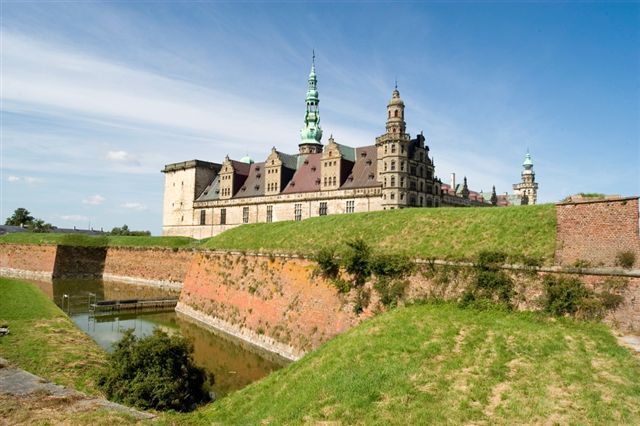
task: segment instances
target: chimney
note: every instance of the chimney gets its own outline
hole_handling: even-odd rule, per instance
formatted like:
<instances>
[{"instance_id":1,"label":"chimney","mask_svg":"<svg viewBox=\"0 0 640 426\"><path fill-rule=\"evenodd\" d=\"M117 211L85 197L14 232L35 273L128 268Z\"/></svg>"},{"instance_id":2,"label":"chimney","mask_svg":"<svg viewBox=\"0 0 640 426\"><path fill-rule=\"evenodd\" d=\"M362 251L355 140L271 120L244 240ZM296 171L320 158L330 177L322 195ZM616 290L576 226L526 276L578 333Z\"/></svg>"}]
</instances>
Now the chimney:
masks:
<instances>
[{"instance_id":1,"label":"chimney","mask_svg":"<svg viewBox=\"0 0 640 426\"><path fill-rule=\"evenodd\" d=\"M455 173L451 173L451 187L454 195L456 192L456 188Z\"/></svg>"}]
</instances>

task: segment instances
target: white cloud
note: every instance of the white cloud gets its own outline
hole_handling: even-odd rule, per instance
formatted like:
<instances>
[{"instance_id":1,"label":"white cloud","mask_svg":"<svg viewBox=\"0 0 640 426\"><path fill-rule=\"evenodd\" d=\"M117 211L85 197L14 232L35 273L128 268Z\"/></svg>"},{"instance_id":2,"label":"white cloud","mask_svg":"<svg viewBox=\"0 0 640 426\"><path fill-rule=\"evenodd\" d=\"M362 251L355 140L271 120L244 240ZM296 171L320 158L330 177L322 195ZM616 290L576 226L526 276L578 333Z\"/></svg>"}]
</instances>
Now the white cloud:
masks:
<instances>
[{"instance_id":1,"label":"white cloud","mask_svg":"<svg viewBox=\"0 0 640 426\"><path fill-rule=\"evenodd\" d=\"M35 185L43 182L43 179L35 177L29 176L28 176L24 179L27 184Z\"/></svg>"},{"instance_id":2,"label":"white cloud","mask_svg":"<svg viewBox=\"0 0 640 426\"><path fill-rule=\"evenodd\" d=\"M123 204L122 203L122 207L127 209L140 211L147 210L147 206L141 203L135 202L128 202Z\"/></svg>"},{"instance_id":3,"label":"white cloud","mask_svg":"<svg viewBox=\"0 0 640 426\"><path fill-rule=\"evenodd\" d=\"M90 219L86 216L80 215L71 214L73 215L61 215L58 217L62 220L70 222L85 222L89 220Z\"/></svg>"},{"instance_id":4,"label":"white cloud","mask_svg":"<svg viewBox=\"0 0 640 426\"><path fill-rule=\"evenodd\" d=\"M82 200L83 205L84 204L95 205L99 205L104 203L105 199L104 197L98 194L95 194L97 195L90 196Z\"/></svg>"},{"instance_id":5,"label":"white cloud","mask_svg":"<svg viewBox=\"0 0 640 426\"><path fill-rule=\"evenodd\" d=\"M110 161L124 163L134 163L138 164L138 162L134 156L127 152L123 150L109 150L106 155L106 159Z\"/></svg>"},{"instance_id":6,"label":"white cloud","mask_svg":"<svg viewBox=\"0 0 640 426\"><path fill-rule=\"evenodd\" d=\"M10 175L7 179L8 182L16 182L20 181L20 178L17 176Z\"/></svg>"}]
</instances>

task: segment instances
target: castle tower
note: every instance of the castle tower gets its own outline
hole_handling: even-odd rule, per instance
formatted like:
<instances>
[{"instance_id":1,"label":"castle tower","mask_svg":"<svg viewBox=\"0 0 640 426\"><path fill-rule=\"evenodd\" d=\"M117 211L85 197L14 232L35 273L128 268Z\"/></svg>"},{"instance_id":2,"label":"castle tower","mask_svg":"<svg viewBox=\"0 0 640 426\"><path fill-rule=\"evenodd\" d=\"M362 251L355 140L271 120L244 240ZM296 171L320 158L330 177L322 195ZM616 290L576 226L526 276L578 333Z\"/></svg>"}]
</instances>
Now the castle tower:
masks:
<instances>
[{"instance_id":1,"label":"castle tower","mask_svg":"<svg viewBox=\"0 0 640 426\"><path fill-rule=\"evenodd\" d=\"M308 80L308 88L306 98L306 102L305 125L301 131L301 142L299 145L299 153L303 154L322 153L322 148L321 140L322 136L322 130L320 126L319 103L319 98L317 88L317 80L315 70L315 53L313 56L311 69Z\"/></svg>"},{"instance_id":2,"label":"castle tower","mask_svg":"<svg viewBox=\"0 0 640 426\"><path fill-rule=\"evenodd\" d=\"M404 118L404 103L396 86L392 93L392 97L387 107L386 133L376 138L376 142L378 161L377 167L378 173L378 181L382 183L383 209L392 209L406 207L408 203L409 172L408 153L409 135L405 133L406 125Z\"/></svg>"},{"instance_id":3,"label":"castle tower","mask_svg":"<svg viewBox=\"0 0 640 426\"><path fill-rule=\"evenodd\" d=\"M536 204L537 198L538 183L535 180L535 173L533 170L533 164L530 153L527 151L523 165L524 169L521 174L521 182L513 185L514 194L520 196L522 205L532 205Z\"/></svg>"}]
</instances>

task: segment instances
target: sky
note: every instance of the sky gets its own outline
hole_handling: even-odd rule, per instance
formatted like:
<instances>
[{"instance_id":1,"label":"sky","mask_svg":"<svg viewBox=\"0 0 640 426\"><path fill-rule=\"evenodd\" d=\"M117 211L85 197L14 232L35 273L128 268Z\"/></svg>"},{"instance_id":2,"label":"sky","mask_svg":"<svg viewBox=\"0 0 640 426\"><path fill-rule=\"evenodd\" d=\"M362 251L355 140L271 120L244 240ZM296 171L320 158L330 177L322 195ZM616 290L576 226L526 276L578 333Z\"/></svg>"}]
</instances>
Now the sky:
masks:
<instances>
[{"instance_id":1,"label":"sky","mask_svg":"<svg viewBox=\"0 0 640 426\"><path fill-rule=\"evenodd\" d=\"M304 117L306 87L313 49L315 54L324 142L332 134L337 142L351 146L370 145L385 130L386 106L396 81L406 107L407 130L412 136L423 131L435 162L437 176L447 183L452 172L467 177L472 190L510 192L520 178L524 156L529 149L539 185L538 202L555 202L568 195L583 192L640 195L640 3L470 2L328 2L110 1L5 1L0 2L0 150L0 215L3 222L18 206L59 227L107 229L124 225L161 234L164 164L196 159L221 163L225 155L264 161L273 145L283 152L296 153Z\"/></svg>"}]
</instances>

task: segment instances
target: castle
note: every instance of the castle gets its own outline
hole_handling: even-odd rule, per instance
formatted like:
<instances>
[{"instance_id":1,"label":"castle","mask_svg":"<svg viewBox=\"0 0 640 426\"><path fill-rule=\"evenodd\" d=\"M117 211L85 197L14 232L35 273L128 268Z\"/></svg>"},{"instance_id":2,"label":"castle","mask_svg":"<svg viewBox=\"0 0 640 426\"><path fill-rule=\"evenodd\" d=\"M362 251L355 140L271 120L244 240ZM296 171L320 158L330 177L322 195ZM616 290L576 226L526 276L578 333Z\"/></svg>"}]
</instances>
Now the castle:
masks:
<instances>
[{"instance_id":1,"label":"castle","mask_svg":"<svg viewBox=\"0 0 640 426\"><path fill-rule=\"evenodd\" d=\"M199 238L209 237L241 224L290 220L298 221L314 216L395 209L408 207L481 206L520 204L535 204L538 185L532 167L531 156L527 153L521 183L514 185L514 196L496 195L495 186L491 195L470 191L465 176L462 186L456 184L454 174L450 186L436 177L434 163L422 133L412 139L406 131L405 106L396 85L387 107L386 132L375 139L375 144L356 148L338 143L331 135L325 146L321 142L323 133L320 124L319 99L314 60L308 79L305 116L298 153L294 155L280 152L274 146L264 162L255 162L247 156L237 161L226 156L222 164L197 160L168 164L162 171L165 177L163 212L163 235L178 235Z\"/></svg>"}]
</instances>

